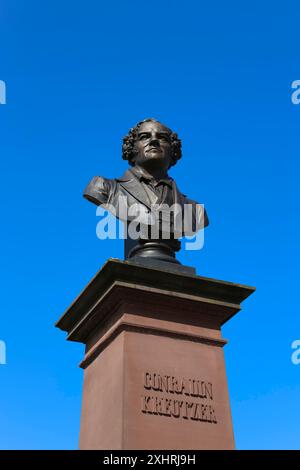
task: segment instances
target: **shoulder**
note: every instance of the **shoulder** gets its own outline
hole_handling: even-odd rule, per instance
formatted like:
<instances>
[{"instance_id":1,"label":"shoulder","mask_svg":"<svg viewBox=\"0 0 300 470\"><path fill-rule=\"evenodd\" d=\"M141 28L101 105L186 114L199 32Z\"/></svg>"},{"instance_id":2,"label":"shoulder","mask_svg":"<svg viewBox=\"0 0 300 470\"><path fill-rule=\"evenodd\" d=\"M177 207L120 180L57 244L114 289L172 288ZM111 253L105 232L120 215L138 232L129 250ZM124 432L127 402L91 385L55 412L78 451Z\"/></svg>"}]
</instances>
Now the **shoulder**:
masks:
<instances>
[{"instance_id":1,"label":"shoulder","mask_svg":"<svg viewBox=\"0 0 300 470\"><path fill-rule=\"evenodd\" d=\"M108 193L112 190L113 190L115 185L116 185L116 180L107 178L102 176L94 176L88 184L86 189L94 190L103 192Z\"/></svg>"},{"instance_id":2,"label":"shoulder","mask_svg":"<svg viewBox=\"0 0 300 470\"><path fill-rule=\"evenodd\" d=\"M106 178L102 176L94 176L89 183L88 186L94 188L98 190L101 190L108 191L111 185L114 180L112 179Z\"/></svg>"},{"instance_id":3,"label":"shoulder","mask_svg":"<svg viewBox=\"0 0 300 470\"><path fill-rule=\"evenodd\" d=\"M183 204L189 204L196 205L200 203L190 198L184 193L180 190L177 183L176 183L174 179L173 182L175 183L177 191L180 196L181 200Z\"/></svg>"},{"instance_id":4,"label":"shoulder","mask_svg":"<svg viewBox=\"0 0 300 470\"><path fill-rule=\"evenodd\" d=\"M83 196L90 201L96 204L99 204L107 202L107 200L111 193L114 189L116 184L115 180L103 177L104 176L94 176L88 184L83 192Z\"/></svg>"},{"instance_id":5,"label":"shoulder","mask_svg":"<svg viewBox=\"0 0 300 470\"><path fill-rule=\"evenodd\" d=\"M184 205L188 205L192 206L193 212L195 217L200 220L202 221L203 227L207 227L209 225L209 221L206 209L205 210L204 204L198 202L188 197L185 194L181 193L182 202Z\"/></svg>"},{"instance_id":6,"label":"shoulder","mask_svg":"<svg viewBox=\"0 0 300 470\"><path fill-rule=\"evenodd\" d=\"M133 173L128 169L123 175L115 179L114 181L118 183L119 182L126 182L131 180L134 179Z\"/></svg>"}]
</instances>

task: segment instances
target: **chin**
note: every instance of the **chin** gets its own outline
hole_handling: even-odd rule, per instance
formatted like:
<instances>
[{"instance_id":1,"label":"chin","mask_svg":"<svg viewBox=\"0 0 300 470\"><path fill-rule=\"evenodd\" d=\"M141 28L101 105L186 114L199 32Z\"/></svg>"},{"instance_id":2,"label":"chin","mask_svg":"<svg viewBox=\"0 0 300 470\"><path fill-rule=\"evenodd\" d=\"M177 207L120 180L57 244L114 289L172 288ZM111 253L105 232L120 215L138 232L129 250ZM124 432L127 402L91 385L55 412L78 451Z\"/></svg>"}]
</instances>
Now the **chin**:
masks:
<instances>
[{"instance_id":1,"label":"chin","mask_svg":"<svg viewBox=\"0 0 300 470\"><path fill-rule=\"evenodd\" d=\"M164 160L165 158L163 154L161 153L157 153L153 152L155 153L151 153L147 155L146 159L147 161L155 159L156 160Z\"/></svg>"},{"instance_id":2,"label":"chin","mask_svg":"<svg viewBox=\"0 0 300 470\"><path fill-rule=\"evenodd\" d=\"M155 155L147 159L146 164L149 164L149 166L154 165L160 165L164 162L164 158L163 157L158 155Z\"/></svg>"},{"instance_id":3,"label":"chin","mask_svg":"<svg viewBox=\"0 0 300 470\"><path fill-rule=\"evenodd\" d=\"M145 162L149 162L157 160L163 160L163 158L161 156L157 155L150 155L152 156L148 156L146 160L145 161Z\"/></svg>"}]
</instances>

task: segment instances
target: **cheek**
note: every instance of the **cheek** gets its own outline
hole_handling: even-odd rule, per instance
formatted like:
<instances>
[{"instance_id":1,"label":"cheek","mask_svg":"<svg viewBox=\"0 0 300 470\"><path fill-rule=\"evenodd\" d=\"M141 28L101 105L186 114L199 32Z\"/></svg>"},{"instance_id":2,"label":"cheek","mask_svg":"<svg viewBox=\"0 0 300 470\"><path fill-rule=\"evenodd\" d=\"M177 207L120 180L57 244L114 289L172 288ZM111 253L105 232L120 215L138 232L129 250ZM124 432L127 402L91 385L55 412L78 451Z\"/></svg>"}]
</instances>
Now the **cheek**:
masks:
<instances>
[{"instance_id":1,"label":"cheek","mask_svg":"<svg viewBox=\"0 0 300 470\"><path fill-rule=\"evenodd\" d=\"M140 145L139 144L135 144L134 147L134 153L137 154L140 152Z\"/></svg>"},{"instance_id":2,"label":"cheek","mask_svg":"<svg viewBox=\"0 0 300 470\"><path fill-rule=\"evenodd\" d=\"M137 148L137 153L140 153L138 154L143 155L145 150L145 144L139 143L141 144L138 144L136 148Z\"/></svg>"},{"instance_id":3,"label":"cheek","mask_svg":"<svg viewBox=\"0 0 300 470\"><path fill-rule=\"evenodd\" d=\"M172 148L169 146L165 148L165 153L171 160L172 156Z\"/></svg>"}]
</instances>

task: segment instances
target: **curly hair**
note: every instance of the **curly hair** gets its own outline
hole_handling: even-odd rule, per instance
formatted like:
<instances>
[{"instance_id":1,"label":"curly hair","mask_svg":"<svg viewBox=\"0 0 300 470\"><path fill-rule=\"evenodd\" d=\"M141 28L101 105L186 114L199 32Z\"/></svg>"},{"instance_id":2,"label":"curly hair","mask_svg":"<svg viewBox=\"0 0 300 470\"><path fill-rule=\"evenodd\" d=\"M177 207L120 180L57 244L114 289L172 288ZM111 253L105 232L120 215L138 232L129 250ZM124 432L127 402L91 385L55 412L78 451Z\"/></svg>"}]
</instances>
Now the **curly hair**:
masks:
<instances>
[{"instance_id":1,"label":"curly hair","mask_svg":"<svg viewBox=\"0 0 300 470\"><path fill-rule=\"evenodd\" d=\"M141 125L146 122L152 122L159 123L169 131L172 150L172 157L169 168L177 163L177 161L181 158L182 154L181 147L181 141L178 137L176 133L155 119L151 118L148 118L141 121L135 126L129 130L128 134L123 138L122 153L122 159L127 160L132 167L134 164L136 154L135 143L137 136L138 131Z\"/></svg>"}]
</instances>

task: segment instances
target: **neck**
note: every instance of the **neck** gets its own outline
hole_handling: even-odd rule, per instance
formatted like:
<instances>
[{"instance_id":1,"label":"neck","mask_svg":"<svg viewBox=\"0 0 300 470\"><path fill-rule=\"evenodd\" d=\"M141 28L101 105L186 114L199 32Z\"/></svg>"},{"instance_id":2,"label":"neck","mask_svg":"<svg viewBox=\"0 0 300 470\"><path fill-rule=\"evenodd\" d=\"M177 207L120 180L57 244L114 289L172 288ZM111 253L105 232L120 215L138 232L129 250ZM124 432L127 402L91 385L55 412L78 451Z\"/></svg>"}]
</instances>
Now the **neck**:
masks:
<instances>
[{"instance_id":1,"label":"neck","mask_svg":"<svg viewBox=\"0 0 300 470\"><path fill-rule=\"evenodd\" d=\"M144 166L142 167L138 165L136 166L141 169L143 171L148 174L153 178L158 181L159 180L166 177L167 175L167 170L163 168L145 168Z\"/></svg>"}]
</instances>

